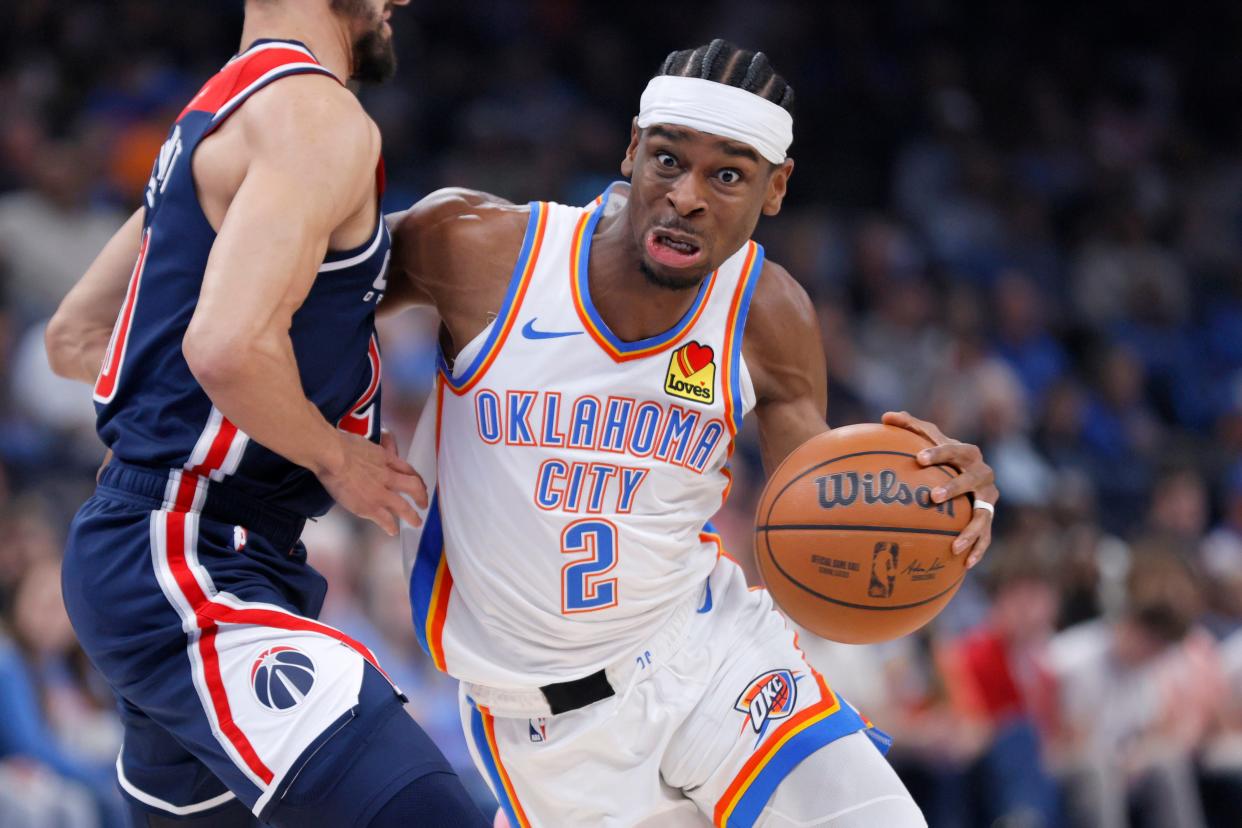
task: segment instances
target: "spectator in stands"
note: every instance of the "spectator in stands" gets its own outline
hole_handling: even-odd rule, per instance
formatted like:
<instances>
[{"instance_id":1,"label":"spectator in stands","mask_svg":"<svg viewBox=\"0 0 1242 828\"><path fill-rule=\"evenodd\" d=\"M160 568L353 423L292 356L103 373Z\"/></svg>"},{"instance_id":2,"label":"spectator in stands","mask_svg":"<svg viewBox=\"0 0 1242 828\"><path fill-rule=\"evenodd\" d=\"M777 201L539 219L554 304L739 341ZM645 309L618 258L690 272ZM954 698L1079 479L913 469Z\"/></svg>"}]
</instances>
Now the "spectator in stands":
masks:
<instances>
[{"instance_id":1,"label":"spectator in stands","mask_svg":"<svg viewBox=\"0 0 1242 828\"><path fill-rule=\"evenodd\" d=\"M1050 660L1058 682L1061 729L1057 736L1059 763L1066 785L1068 810L1077 825L1104 828L1200 828L1206 824L1195 777L1193 755L1222 710L1226 688L1214 639L1195 623L1203 608L1198 586L1185 562L1173 553L1147 551L1136 554L1127 582L1126 604L1119 619L1091 621L1060 633L1051 641Z\"/></svg>"}]
</instances>

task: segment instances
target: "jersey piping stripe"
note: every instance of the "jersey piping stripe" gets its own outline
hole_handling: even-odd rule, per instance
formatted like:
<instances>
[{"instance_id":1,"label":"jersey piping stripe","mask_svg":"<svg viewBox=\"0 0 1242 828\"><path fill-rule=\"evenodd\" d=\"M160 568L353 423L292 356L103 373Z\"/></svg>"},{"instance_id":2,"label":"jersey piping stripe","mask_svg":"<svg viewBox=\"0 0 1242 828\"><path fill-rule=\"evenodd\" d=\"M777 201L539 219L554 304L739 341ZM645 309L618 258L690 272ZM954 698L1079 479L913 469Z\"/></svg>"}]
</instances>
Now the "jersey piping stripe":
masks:
<instances>
[{"instance_id":1,"label":"jersey piping stripe","mask_svg":"<svg viewBox=\"0 0 1242 828\"><path fill-rule=\"evenodd\" d=\"M736 287L726 322L724 373L722 387L728 390L725 402L725 418L730 431L730 455L732 452L732 439L741 428L745 411L741 391L741 379L740 362L745 326L752 297L763 267L764 253L762 246L752 241L742 270L743 276Z\"/></svg>"},{"instance_id":2,"label":"jersey piping stripe","mask_svg":"<svg viewBox=\"0 0 1242 828\"><path fill-rule=\"evenodd\" d=\"M219 806L236 798L233 792L227 790L222 794L199 802L181 806L175 805L142 790L132 783L124 773L122 757L123 747L122 752L118 753L116 764L116 770L118 782L123 791L136 800L148 806L176 816L185 816L203 812Z\"/></svg>"},{"instance_id":3,"label":"jersey piping stripe","mask_svg":"<svg viewBox=\"0 0 1242 828\"><path fill-rule=\"evenodd\" d=\"M595 210L583 213L575 229L571 249L570 281L575 307L579 317L588 333L614 361L621 362L647 357L664 351L675 344L695 325L706 306L718 273L714 270L701 284L692 305L677 324L662 334L633 342L626 342L618 338L608 327L594 306L589 293L589 256L591 239L595 228L605 211L610 191L602 198Z\"/></svg>"},{"instance_id":4,"label":"jersey piping stripe","mask_svg":"<svg viewBox=\"0 0 1242 828\"><path fill-rule=\"evenodd\" d=\"M211 125L205 133L203 137L225 120L231 112L252 94L269 83L286 75L302 73L316 73L326 75L340 82L333 73L318 63L308 62L295 62L283 64L266 72L228 100L224 105L219 108L213 116Z\"/></svg>"},{"instance_id":5,"label":"jersey piping stripe","mask_svg":"<svg viewBox=\"0 0 1242 828\"><path fill-rule=\"evenodd\" d=\"M820 674L811 670L821 693L821 700L790 719L773 733L743 766L717 804L714 813L714 824L720 828L735 828L739 826L753 826L779 784L800 762L820 748L839 738L864 729L865 725L853 708L841 701L824 681Z\"/></svg>"},{"instance_id":6,"label":"jersey piping stripe","mask_svg":"<svg viewBox=\"0 0 1242 828\"><path fill-rule=\"evenodd\" d=\"M361 252L348 258L334 261L325 261L318 269L319 274L348 268L363 262L372 256L378 248L382 240L386 226L382 215L379 220L375 235L367 248Z\"/></svg>"},{"instance_id":7,"label":"jersey piping stripe","mask_svg":"<svg viewBox=\"0 0 1242 828\"><path fill-rule=\"evenodd\" d=\"M449 388L458 396L465 394L483 377L503 346L515 321L533 274L542 248L549 212L547 205L539 202L531 202L531 214L524 239L507 292L498 315L484 344L467 370L456 379L442 352L437 353L440 370Z\"/></svg>"},{"instance_id":8,"label":"jersey piping stripe","mask_svg":"<svg viewBox=\"0 0 1242 828\"><path fill-rule=\"evenodd\" d=\"M256 44L231 58L226 65L251 57L261 52L275 49L295 51L300 52L313 60L317 60L309 49L298 43L291 41L272 40Z\"/></svg>"},{"instance_id":9,"label":"jersey piping stripe","mask_svg":"<svg viewBox=\"0 0 1242 828\"><path fill-rule=\"evenodd\" d=\"M486 707L478 706L473 699L469 699L472 708L471 721L471 732L486 769L494 791L507 817L512 828L530 828L530 823L516 795L510 778L501 760L495 735L494 718Z\"/></svg>"}]
</instances>

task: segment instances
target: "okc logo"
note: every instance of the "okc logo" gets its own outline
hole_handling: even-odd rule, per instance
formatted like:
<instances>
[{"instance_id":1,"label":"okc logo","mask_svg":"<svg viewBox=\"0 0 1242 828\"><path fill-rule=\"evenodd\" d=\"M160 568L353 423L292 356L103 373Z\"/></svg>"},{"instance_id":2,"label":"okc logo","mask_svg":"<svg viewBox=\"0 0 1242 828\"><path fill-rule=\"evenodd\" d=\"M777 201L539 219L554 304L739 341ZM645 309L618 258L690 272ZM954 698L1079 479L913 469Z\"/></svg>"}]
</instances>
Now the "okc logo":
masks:
<instances>
[{"instance_id":1,"label":"okc logo","mask_svg":"<svg viewBox=\"0 0 1242 828\"><path fill-rule=\"evenodd\" d=\"M273 712L288 712L299 706L312 689L315 679L316 668L310 657L292 646L275 646L261 652L255 659L250 672L252 690L259 703Z\"/></svg>"},{"instance_id":2,"label":"okc logo","mask_svg":"<svg viewBox=\"0 0 1242 828\"><path fill-rule=\"evenodd\" d=\"M742 727L743 731L748 723L760 739L765 734L770 722L787 718L793 713L796 703L796 683L802 677L784 668L769 671L753 679L737 698L733 709L748 715Z\"/></svg>"},{"instance_id":3,"label":"okc logo","mask_svg":"<svg viewBox=\"0 0 1242 828\"><path fill-rule=\"evenodd\" d=\"M666 377L665 388L666 393L678 398L711 406L714 400L714 384L715 374L714 353L711 347L691 341L674 352L671 357Z\"/></svg>"}]
</instances>

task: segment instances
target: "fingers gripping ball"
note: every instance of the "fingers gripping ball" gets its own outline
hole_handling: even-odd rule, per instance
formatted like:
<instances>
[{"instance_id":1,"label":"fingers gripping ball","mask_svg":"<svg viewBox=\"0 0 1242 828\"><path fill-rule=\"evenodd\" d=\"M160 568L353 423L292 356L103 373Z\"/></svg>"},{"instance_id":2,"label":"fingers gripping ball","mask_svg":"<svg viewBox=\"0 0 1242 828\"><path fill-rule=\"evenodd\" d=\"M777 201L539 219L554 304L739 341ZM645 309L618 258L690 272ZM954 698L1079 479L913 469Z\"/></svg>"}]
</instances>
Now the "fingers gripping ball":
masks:
<instances>
[{"instance_id":1,"label":"fingers gripping ball","mask_svg":"<svg viewBox=\"0 0 1242 828\"><path fill-rule=\"evenodd\" d=\"M769 479L761 497L756 520L756 554L761 574L774 600L796 623L825 638L846 643L870 643L898 638L923 626L948 603L964 579L966 556L953 554L950 544L971 519L971 502L965 494L937 505L931 491L956 475L956 470L942 466L920 467L914 456L932 442L906 429L874 423L839 428L812 438L789 455Z\"/></svg>"}]
</instances>

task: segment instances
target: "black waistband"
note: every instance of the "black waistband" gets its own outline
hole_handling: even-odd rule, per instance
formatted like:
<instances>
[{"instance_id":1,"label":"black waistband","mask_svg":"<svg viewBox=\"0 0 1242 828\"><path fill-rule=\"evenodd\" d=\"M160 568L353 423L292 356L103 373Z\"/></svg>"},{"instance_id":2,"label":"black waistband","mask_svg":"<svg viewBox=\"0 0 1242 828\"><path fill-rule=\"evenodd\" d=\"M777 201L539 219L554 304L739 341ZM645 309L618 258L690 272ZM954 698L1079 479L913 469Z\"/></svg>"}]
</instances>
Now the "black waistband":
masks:
<instances>
[{"instance_id":1,"label":"black waistband","mask_svg":"<svg viewBox=\"0 0 1242 828\"><path fill-rule=\"evenodd\" d=\"M553 715L575 710L615 695L615 691L609 682L604 670L600 671L572 681L547 685L540 688L550 706Z\"/></svg>"},{"instance_id":2,"label":"black waistband","mask_svg":"<svg viewBox=\"0 0 1242 828\"><path fill-rule=\"evenodd\" d=\"M201 514L210 519L241 526L261 536L282 552L292 547L300 538L305 522L304 517L232 490L214 481L209 483ZM142 501L153 509L161 509L165 501L170 472L132 465L113 459L103 470L99 479L99 489L117 491Z\"/></svg>"}]
</instances>

